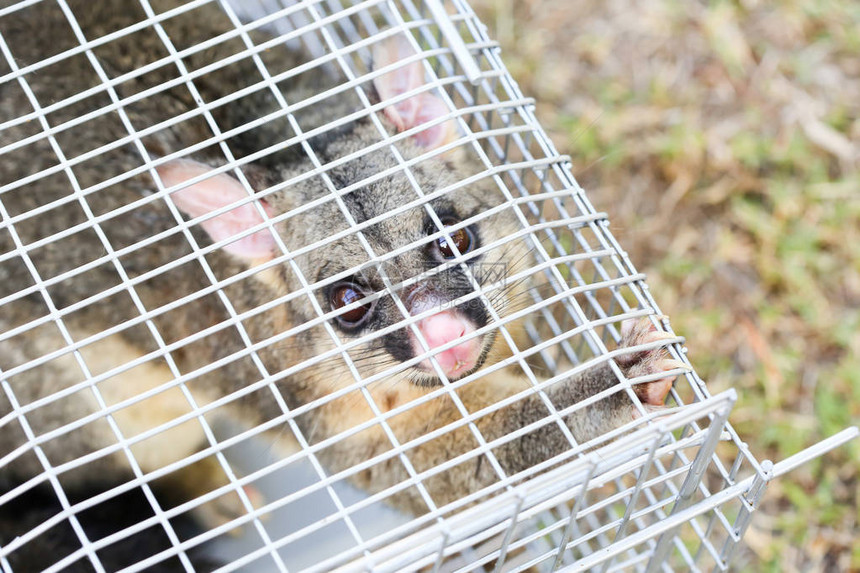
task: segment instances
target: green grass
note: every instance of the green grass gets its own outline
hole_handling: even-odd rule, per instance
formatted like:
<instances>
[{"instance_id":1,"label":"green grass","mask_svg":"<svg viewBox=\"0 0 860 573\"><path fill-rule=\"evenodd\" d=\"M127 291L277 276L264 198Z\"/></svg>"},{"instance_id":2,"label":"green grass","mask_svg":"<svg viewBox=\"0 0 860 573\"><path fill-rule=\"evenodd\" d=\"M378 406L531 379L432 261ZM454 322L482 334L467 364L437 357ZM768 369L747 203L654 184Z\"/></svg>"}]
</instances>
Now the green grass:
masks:
<instances>
[{"instance_id":1,"label":"green grass","mask_svg":"<svg viewBox=\"0 0 860 573\"><path fill-rule=\"evenodd\" d=\"M503 58L527 95L537 98L537 116L562 152L572 155L576 175L597 208L609 213L613 231L640 271L647 272L652 292L676 331L687 337L691 360L714 393L734 386L740 397L730 419L758 458L781 459L860 420L860 32L860 3L851 0L715 1L704 4L666 0L623 5L600 2L473 0L473 4L503 45ZM860 444L853 443L772 483L747 539L750 571L860 571Z\"/></svg>"}]
</instances>

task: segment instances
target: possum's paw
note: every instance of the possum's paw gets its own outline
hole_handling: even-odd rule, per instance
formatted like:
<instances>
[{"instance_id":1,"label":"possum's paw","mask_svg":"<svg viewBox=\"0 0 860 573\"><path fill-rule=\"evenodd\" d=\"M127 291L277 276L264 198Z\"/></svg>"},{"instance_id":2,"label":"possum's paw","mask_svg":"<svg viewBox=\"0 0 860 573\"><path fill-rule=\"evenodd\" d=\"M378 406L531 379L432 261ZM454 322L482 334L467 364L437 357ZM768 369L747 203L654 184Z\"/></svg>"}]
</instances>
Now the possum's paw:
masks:
<instances>
[{"instance_id":1,"label":"possum's paw","mask_svg":"<svg viewBox=\"0 0 860 573\"><path fill-rule=\"evenodd\" d=\"M199 497L230 483L216 456L211 456L182 469L171 476L177 491L177 495L182 501ZM194 516L204 528L211 529L228 523L249 512L234 487L226 493L195 508ZM266 504L264 497L254 486L246 485L241 488L253 507L258 508ZM241 529L237 527L228 532L232 535L240 535Z\"/></svg>"},{"instance_id":2,"label":"possum's paw","mask_svg":"<svg viewBox=\"0 0 860 573\"><path fill-rule=\"evenodd\" d=\"M207 530L229 523L235 519L249 513L237 492L232 491L202 506L196 513L197 517L202 520ZM265 500L258 490L252 486L243 486L242 489L253 507L257 508L265 504ZM229 535L237 537L242 534L242 528L238 526L228 531Z\"/></svg>"},{"instance_id":3,"label":"possum's paw","mask_svg":"<svg viewBox=\"0 0 860 573\"><path fill-rule=\"evenodd\" d=\"M634 390L639 398L648 410L657 410L662 407L667 396L680 369L687 370L688 366L682 362L671 358L665 346L659 346L648 350L640 350L618 356L615 361L626 370L625 374L628 379L654 375L666 372L666 377L636 384ZM622 338L620 347L631 347L674 338L671 334L657 329L648 317L637 319L628 319L623 322L621 328Z\"/></svg>"},{"instance_id":4,"label":"possum's paw","mask_svg":"<svg viewBox=\"0 0 860 573\"><path fill-rule=\"evenodd\" d=\"M207 530L226 524L248 512L237 492L233 491L219 497L212 501L199 507L195 514ZM256 508L265 504L265 500L258 490L251 485L242 487L252 506ZM237 527L229 531L230 536L240 536L241 528Z\"/></svg>"}]
</instances>

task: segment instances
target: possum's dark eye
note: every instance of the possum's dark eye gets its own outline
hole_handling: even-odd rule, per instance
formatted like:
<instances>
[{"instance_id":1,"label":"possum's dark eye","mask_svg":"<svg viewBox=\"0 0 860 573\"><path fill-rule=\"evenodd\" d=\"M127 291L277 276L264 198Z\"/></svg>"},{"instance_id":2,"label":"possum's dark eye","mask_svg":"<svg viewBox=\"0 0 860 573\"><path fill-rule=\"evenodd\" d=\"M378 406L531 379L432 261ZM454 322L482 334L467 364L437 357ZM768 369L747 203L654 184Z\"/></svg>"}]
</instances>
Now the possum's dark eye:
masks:
<instances>
[{"instance_id":1,"label":"possum's dark eye","mask_svg":"<svg viewBox=\"0 0 860 573\"><path fill-rule=\"evenodd\" d=\"M460 254L465 254L471 250L474 244L474 237L471 231L467 228L463 228L449 233L453 242ZM456 255L447 237L440 237L435 241L435 246L441 256L445 259L453 259ZM441 221L448 226L457 222L455 220L445 219Z\"/></svg>"},{"instance_id":2,"label":"possum's dark eye","mask_svg":"<svg viewBox=\"0 0 860 573\"><path fill-rule=\"evenodd\" d=\"M357 301L366 296L363 290L358 286L352 283L342 283L334 286L330 292L330 303L334 311L345 307ZM337 316L337 320L346 328L354 328L358 326L370 315L370 311L373 305L371 302L351 309Z\"/></svg>"}]
</instances>

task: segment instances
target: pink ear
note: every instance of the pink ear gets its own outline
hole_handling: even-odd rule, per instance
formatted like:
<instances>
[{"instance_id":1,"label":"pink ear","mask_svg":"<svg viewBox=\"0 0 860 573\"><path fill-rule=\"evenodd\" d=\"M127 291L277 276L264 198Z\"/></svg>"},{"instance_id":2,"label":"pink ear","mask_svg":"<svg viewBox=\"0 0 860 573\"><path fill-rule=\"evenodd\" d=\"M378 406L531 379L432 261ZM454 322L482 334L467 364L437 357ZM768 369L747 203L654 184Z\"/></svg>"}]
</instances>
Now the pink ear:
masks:
<instances>
[{"instance_id":1,"label":"pink ear","mask_svg":"<svg viewBox=\"0 0 860 573\"><path fill-rule=\"evenodd\" d=\"M248 193L238 181L226 174L218 174L176 191L171 194L172 199L178 208L190 217L196 218L248 197ZM202 222L201 225L215 242L228 239L264 221L253 203L246 203L222 214ZM222 247L228 252L241 258L250 259L271 258L276 248L274 239L269 230L262 230L230 243ZM209 166L190 160L173 160L156 169L165 187L172 187L212 171ZM268 216L273 215L267 203L261 202Z\"/></svg>"},{"instance_id":2,"label":"pink ear","mask_svg":"<svg viewBox=\"0 0 860 573\"><path fill-rule=\"evenodd\" d=\"M426 92L385 107L385 114L395 125L400 132L447 115L449 111L443 100ZM381 101L385 102L397 96L424 85L424 69L420 60L398 68L375 79L374 84ZM374 46L373 57L375 68L382 68L415 55L415 51L405 38L398 35ZM423 147L431 149L454 140L458 137L456 125L453 119L421 131L414 136L414 140Z\"/></svg>"}]
</instances>

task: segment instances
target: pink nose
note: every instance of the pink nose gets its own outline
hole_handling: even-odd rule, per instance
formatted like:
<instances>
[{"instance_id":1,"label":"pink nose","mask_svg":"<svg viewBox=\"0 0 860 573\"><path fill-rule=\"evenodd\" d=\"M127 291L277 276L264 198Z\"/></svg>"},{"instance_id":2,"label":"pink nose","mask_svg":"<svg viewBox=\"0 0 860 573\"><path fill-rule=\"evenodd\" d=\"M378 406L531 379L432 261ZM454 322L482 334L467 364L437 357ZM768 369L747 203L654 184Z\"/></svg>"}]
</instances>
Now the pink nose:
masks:
<instances>
[{"instance_id":1,"label":"pink nose","mask_svg":"<svg viewBox=\"0 0 860 573\"><path fill-rule=\"evenodd\" d=\"M454 311L443 311L426 318L417 323L418 328L431 350L437 348L474 332L475 328L465 317ZM474 368L480 355L480 337L474 337L434 355L435 358L448 378L454 378ZM423 354L424 350L415 336L411 334L413 350L417 354ZM436 371L428 358L420 363L420 368L430 372Z\"/></svg>"}]
</instances>

